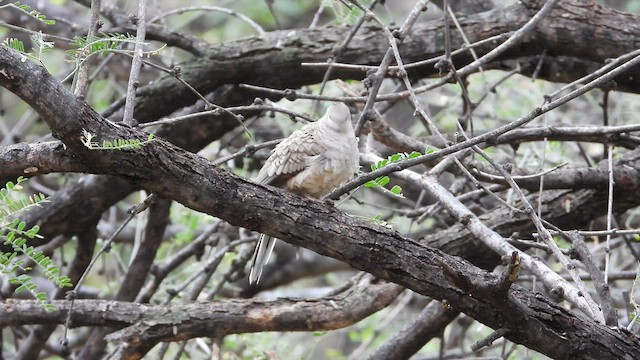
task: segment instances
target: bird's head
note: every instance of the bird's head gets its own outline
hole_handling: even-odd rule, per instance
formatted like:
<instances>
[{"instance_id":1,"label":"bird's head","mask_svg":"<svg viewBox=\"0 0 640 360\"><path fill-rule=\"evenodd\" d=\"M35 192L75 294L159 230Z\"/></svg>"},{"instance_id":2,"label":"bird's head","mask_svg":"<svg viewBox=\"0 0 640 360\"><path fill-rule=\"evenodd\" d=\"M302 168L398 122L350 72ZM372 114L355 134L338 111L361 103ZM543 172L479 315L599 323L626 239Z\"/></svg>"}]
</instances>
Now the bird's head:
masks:
<instances>
[{"instance_id":1,"label":"bird's head","mask_svg":"<svg viewBox=\"0 0 640 360\"><path fill-rule=\"evenodd\" d=\"M336 130L343 132L349 129L353 129L351 121L351 116L349 108L345 104L337 102L332 104L327 110L325 114L321 120L327 122L327 125Z\"/></svg>"}]
</instances>

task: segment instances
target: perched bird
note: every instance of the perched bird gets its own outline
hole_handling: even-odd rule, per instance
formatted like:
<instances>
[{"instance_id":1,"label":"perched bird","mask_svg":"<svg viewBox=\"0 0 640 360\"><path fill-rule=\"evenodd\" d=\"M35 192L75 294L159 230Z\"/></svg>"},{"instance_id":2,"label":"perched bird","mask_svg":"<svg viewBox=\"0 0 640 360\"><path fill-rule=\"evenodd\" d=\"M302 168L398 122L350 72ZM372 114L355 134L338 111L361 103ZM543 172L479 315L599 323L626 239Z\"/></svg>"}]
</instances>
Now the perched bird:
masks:
<instances>
[{"instance_id":1,"label":"perched bird","mask_svg":"<svg viewBox=\"0 0 640 360\"><path fill-rule=\"evenodd\" d=\"M266 184L286 189L291 192L311 198L319 198L352 178L354 173L358 170L359 160L358 143L352 126L349 108L342 103L334 103L327 110L323 117L314 123L310 123L297 130L275 147L270 156L266 161L255 180L262 184ZM249 277L249 283L254 284L258 282L273 250L276 239L263 234L259 238L254 254Z\"/></svg>"}]
</instances>

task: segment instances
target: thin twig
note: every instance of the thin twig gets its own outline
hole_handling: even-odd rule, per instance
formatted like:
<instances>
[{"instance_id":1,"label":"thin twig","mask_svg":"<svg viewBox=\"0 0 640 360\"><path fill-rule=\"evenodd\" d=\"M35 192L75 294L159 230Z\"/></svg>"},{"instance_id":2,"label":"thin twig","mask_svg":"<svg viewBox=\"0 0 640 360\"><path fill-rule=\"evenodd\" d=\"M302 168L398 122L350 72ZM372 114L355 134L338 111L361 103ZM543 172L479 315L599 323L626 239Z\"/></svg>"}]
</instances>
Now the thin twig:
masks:
<instances>
[{"instance_id":1,"label":"thin twig","mask_svg":"<svg viewBox=\"0 0 640 360\"><path fill-rule=\"evenodd\" d=\"M364 22L366 18L364 12L356 21L354 25L350 29L349 33L342 42L341 44L333 49L333 54L334 56L327 61L328 66L323 77L318 94L322 94L325 88L326 84L330 79L334 69L332 66L342 54L354 37L357 32L360 28ZM379 0L374 0L369 4L369 8L373 10L377 4ZM316 106L320 103L316 102ZM316 20L314 16L314 23ZM318 109L314 109L314 113L315 111Z\"/></svg>"},{"instance_id":2,"label":"thin twig","mask_svg":"<svg viewBox=\"0 0 640 360\"><path fill-rule=\"evenodd\" d=\"M64 333L62 338L65 342L67 338L67 332L69 328L74 301L76 297L76 291L78 291L92 268L103 253L107 252L111 249L111 245L116 237L135 216L146 210L151 203L155 200L156 196L155 194L151 194L142 202L131 208L127 217L118 228L93 257L91 261L76 284L74 290L67 292L67 298L70 302L69 308L65 322Z\"/></svg>"},{"instance_id":3,"label":"thin twig","mask_svg":"<svg viewBox=\"0 0 640 360\"><path fill-rule=\"evenodd\" d=\"M257 23L247 16L234 10L222 7L216 6L207 5L205 6L197 6L174 9L151 18L148 22L150 24L155 22L163 18L176 14L182 14L186 12L199 11L205 11L220 12L237 18L245 22L250 26L261 36L266 34L265 30Z\"/></svg>"},{"instance_id":4,"label":"thin twig","mask_svg":"<svg viewBox=\"0 0 640 360\"><path fill-rule=\"evenodd\" d=\"M496 340L503 337L511 332L511 330L504 328L500 328L490 334L486 337L482 339L471 345L471 349L475 352L491 344Z\"/></svg>"},{"instance_id":5,"label":"thin twig","mask_svg":"<svg viewBox=\"0 0 640 360\"><path fill-rule=\"evenodd\" d=\"M85 96L87 91L89 78L88 74L90 65L88 61L81 61L76 75L75 82L74 95L79 96ZM89 39L97 34L98 28L100 27L99 20L101 5L101 0L91 0L90 17L90 23L87 35Z\"/></svg>"},{"instance_id":6,"label":"thin twig","mask_svg":"<svg viewBox=\"0 0 640 360\"><path fill-rule=\"evenodd\" d=\"M341 69L353 71L360 71L365 73L371 71L376 71L380 66L360 65L344 63L337 63L329 64L325 62L320 63L308 62L304 62L300 65L307 67L326 67L330 66ZM508 39L515 32L509 32L493 36L470 44L464 44L459 48L451 52L451 55L457 55L468 51L471 49L491 43L495 43L499 41ZM445 58L443 55L432 58L411 63L404 64L404 69L411 69L433 64ZM387 74L400 70L400 66L389 66Z\"/></svg>"},{"instance_id":7,"label":"thin twig","mask_svg":"<svg viewBox=\"0 0 640 360\"><path fill-rule=\"evenodd\" d=\"M219 158L212 162L213 165L220 165L226 162L246 154L252 154L258 150L264 148L279 144L283 139L276 139L259 144L250 144L245 146L240 150L235 153L229 155L224 157Z\"/></svg>"},{"instance_id":8,"label":"thin twig","mask_svg":"<svg viewBox=\"0 0 640 360\"><path fill-rule=\"evenodd\" d=\"M142 64L143 49L146 36L146 32L147 0L138 0L138 16L129 18L136 27L136 41L134 47L134 51L127 88L123 119L124 124L131 127L137 125L133 116L134 114L136 91L139 85L139 77Z\"/></svg>"},{"instance_id":9,"label":"thin twig","mask_svg":"<svg viewBox=\"0 0 640 360\"><path fill-rule=\"evenodd\" d=\"M607 63L606 65L595 71L583 77L563 86L551 94L546 97L551 101L556 98L559 94L576 85L585 83L602 76L611 70L640 55L640 49L636 50L620 56Z\"/></svg>"},{"instance_id":10,"label":"thin twig","mask_svg":"<svg viewBox=\"0 0 640 360\"><path fill-rule=\"evenodd\" d=\"M613 327L618 325L617 314L610 291L606 276L598 267L582 238L577 231L570 231L566 232L562 232L564 237L572 243L572 249L577 256L576 256L584 265L585 269L590 276L592 280L597 293L600 299L602 311L603 312L606 325Z\"/></svg>"},{"instance_id":11,"label":"thin twig","mask_svg":"<svg viewBox=\"0 0 640 360\"><path fill-rule=\"evenodd\" d=\"M308 116L301 114L295 112L279 106L259 105L250 105L248 106L242 106L225 108L226 112L232 112L236 116L235 112L271 111L283 113L293 118L300 118L310 122L316 121ZM222 112L218 107L217 109L194 113L173 118L169 118L142 124L139 125L140 128L162 125L171 125L188 120L196 119L205 116L217 116L222 114Z\"/></svg>"},{"instance_id":12,"label":"thin twig","mask_svg":"<svg viewBox=\"0 0 640 360\"><path fill-rule=\"evenodd\" d=\"M610 144L607 151L608 155L607 159L609 180L608 183L607 214L607 231L611 231L612 227L613 219L613 206L614 184L614 172L613 155L614 147ZM604 281L608 283L608 273L610 269L610 261L611 249L610 245L611 241L611 234L606 234L605 259L605 270Z\"/></svg>"},{"instance_id":13,"label":"thin twig","mask_svg":"<svg viewBox=\"0 0 640 360\"><path fill-rule=\"evenodd\" d=\"M392 59L394 57L399 66L402 63L399 54L397 47L398 43L402 41L421 13L427 9L428 1L424 0L418 1L411 11L408 17L399 29L392 34L390 30L382 23L372 11L365 7L359 2L355 0L350 0L350 2L357 6L361 10L369 17L375 20L380 24L388 39L390 46L383 58L380 65L375 74L370 77L372 82L364 109L363 109L354 129L357 137L360 133L369 113L372 109L381 85L388 68L391 64Z\"/></svg>"}]
</instances>

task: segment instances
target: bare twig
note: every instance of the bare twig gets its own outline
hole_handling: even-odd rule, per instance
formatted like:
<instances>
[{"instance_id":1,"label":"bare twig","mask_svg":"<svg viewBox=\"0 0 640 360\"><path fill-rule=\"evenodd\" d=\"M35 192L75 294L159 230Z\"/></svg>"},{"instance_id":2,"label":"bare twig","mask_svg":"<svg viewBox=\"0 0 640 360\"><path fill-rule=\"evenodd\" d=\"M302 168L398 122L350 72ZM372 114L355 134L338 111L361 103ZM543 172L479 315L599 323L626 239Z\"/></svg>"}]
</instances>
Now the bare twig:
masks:
<instances>
[{"instance_id":1,"label":"bare twig","mask_svg":"<svg viewBox=\"0 0 640 360\"><path fill-rule=\"evenodd\" d=\"M136 27L136 41L134 47L134 51L127 88L126 101L124 109L123 122L124 124L132 127L137 125L133 117L135 103L136 91L139 85L139 81L138 81L142 64L143 49L146 35L147 15L147 0L138 0L138 12L137 17L131 17L131 21Z\"/></svg>"},{"instance_id":2,"label":"bare twig","mask_svg":"<svg viewBox=\"0 0 640 360\"><path fill-rule=\"evenodd\" d=\"M608 183L607 215L607 231L611 231L612 227L613 219L613 206L614 184L614 171L613 156L614 148L612 144L608 145L607 158L609 180ZM611 234L606 234L605 259L604 281L608 282L608 274L610 267L610 255L611 249L610 245L611 241Z\"/></svg>"},{"instance_id":3,"label":"bare twig","mask_svg":"<svg viewBox=\"0 0 640 360\"><path fill-rule=\"evenodd\" d=\"M618 322L616 310L614 306L610 291L609 285L607 283L608 279L598 267L582 238L577 231L569 231L567 232L563 232L563 236L572 243L572 249L575 253L576 257L584 264L585 270L589 273L601 302L601 306L605 321L608 326L617 326Z\"/></svg>"},{"instance_id":4,"label":"bare twig","mask_svg":"<svg viewBox=\"0 0 640 360\"><path fill-rule=\"evenodd\" d=\"M205 11L220 12L228 15L233 16L245 22L250 26L261 36L266 34L265 30L257 23L247 16L241 13L234 10L222 7L216 6L207 5L205 6L197 6L174 9L164 13L151 18L148 22L150 24L155 22L162 18L172 15L177 14L182 14L187 12L198 11Z\"/></svg>"},{"instance_id":5,"label":"bare twig","mask_svg":"<svg viewBox=\"0 0 640 360\"><path fill-rule=\"evenodd\" d=\"M133 207L129 211L129 215L112 235L104 244L94 256L89 264L76 284L75 290L67 292L67 299L71 301L65 324L65 332L62 339L67 339L67 332L69 328L71 315L76 295L76 291L79 290L83 282L96 262L103 253L110 251L112 243L116 237L134 217L142 212L155 200L156 196L153 193L142 202Z\"/></svg>"},{"instance_id":6,"label":"bare twig","mask_svg":"<svg viewBox=\"0 0 640 360\"><path fill-rule=\"evenodd\" d=\"M90 65L88 61L84 61L78 60L80 62L75 82L74 95L79 96L85 96L87 91L88 84L88 80L89 67ZM89 29L87 35L88 39L89 38L96 35L99 27L100 27L99 21L99 17L101 8L101 0L91 0L90 21Z\"/></svg>"},{"instance_id":7,"label":"bare twig","mask_svg":"<svg viewBox=\"0 0 640 360\"><path fill-rule=\"evenodd\" d=\"M472 351L477 351L491 344L496 340L510 333L511 332L509 329L505 328L501 328L497 330L496 330L486 337L485 338L478 341L472 345L471 346Z\"/></svg>"}]
</instances>

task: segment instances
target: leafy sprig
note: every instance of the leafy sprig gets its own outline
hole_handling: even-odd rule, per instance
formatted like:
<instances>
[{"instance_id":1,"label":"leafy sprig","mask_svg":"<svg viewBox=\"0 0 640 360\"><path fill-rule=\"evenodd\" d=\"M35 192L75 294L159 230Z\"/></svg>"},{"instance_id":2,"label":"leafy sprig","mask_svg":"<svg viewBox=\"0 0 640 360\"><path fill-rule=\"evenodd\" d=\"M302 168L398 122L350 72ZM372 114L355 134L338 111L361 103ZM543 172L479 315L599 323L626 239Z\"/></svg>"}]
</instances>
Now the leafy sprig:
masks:
<instances>
[{"instance_id":1,"label":"leafy sprig","mask_svg":"<svg viewBox=\"0 0 640 360\"><path fill-rule=\"evenodd\" d=\"M12 195L18 194L22 188L21 183L27 180L23 177L19 177L15 183L11 181L7 182L4 188L0 188L0 228L6 226L7 221L6 219L18 213L32 207L37 206L43 202L47 201L45 196L42 194L37 194L15 198Z\"/></svg>"},{"instance_id":2,"label":"leafy sprig","mask_svg":"<svg viewBox=\"0 0 640 360\"><path fill-rule=\"evenodd\" d=\"M133 44L137 43L136 37L130 34L111 33L105 34L104 33L96 36L78 37L74 37L73 42L69 45L73 48L66 51L67 57L73 61L84 61L91 56L96 55L104 55L110 53L120 53L133 54L133 50L127 50L122 48L122 44L129 43ZM148 57L155 55L161 51L167 45L164 45L158 49L147 51L142 54ZM142 45L149 45L147 42Z\"/></svg>"},{"instance_id":3,"label":"leafy sprig","mask_svg":"<svg viewBox=\"0 0 640 360\"><path fill-rule=\"evenodd\" d=\"M418 157L423 155L416 151L409 154L405 152L401 153L397 153L390 156L386 159L381 160L376 163L371 165L371 170L374 171L389 165L406 159L410 159ZM385 187L390 181L390 177L386 176L381 176L364 184L365 187L378 187L386 189ZM402 193L402 189L399 185L395 185L390 189L387 190L396 196L403 197Z\"/></svg>"},{"instance_id":4,"label":"leafy sprig","mask_svg":"<svg viewBox=\"0 0 640 360\"><path fill-rule=\"evenodd\" d=\"M47 25L53 25L56 23L55 20L49 19L45 15L40 12L36 10L31 10L30 6L16 1L12 3L4 5L0 5L0 9L7 8L12 8L17 10L35 19L36 20L41 22Z\"/></svg>"},{"instance_id":5,"label":"leafy sprig","mask_svg":"<svg viewBox=\"0 0 640 360\"><path fill-rule=\"evenodd\" d=\"M149 134L147 140L143 141L136 139L125 139L103 140L102 145L92 140L97 136L83 129L83 136L80 138L84 146L92 150L122 150L139 149L150 142L155 138L153 134Z\"/></svg>"},{"instance_id":6,"label":"leafy sprig","mask_svg":"<svg viewBox=\"0 0 640 360\"><path fill-rule=\"evenodd\" d=\"M8 221L8 217L14 217L18 213L33 206L38 206L43 202L47 201L45 196L40 194L19 197L22 188L20 184L27 180L20 176L15 182L7 182L4 188L0 189L0 240L13 248L12 252L0 252L0 275L10 275L8 282L17 286L16 292L27 291L31 293L41 307L48 311L56 310L49 302L46 293L37 291L37 286L32 280L31 276L24 274L32 269L24 265L26 261L20 256L24 256L36 264L44 276L60 288L71 287L71 280L65 276L61 276L59 268L53 263L52 259L33 247L27 244L28 240L43 236L38 234L40 227L36 225L28 229L25 222L17 218Z\"/></svg>"},{"instance_id":7,"label":"leafy sprig","mask_svg":"<svg viewBox=\"0 0 640 360\"><path fill-rule=\"evenodd\" d=\"M25 46L23 42L16 38L7 38L3 41L3 45L22 55L22 61L24 62L28 59L43 66L44 68L43 55L54 47L54 42L45 41L42 32L37 32L30 36L33 51L28 52L25 50Z\"/></svg>"}]
</instances>

